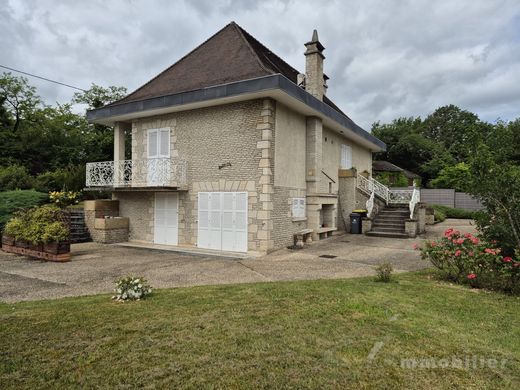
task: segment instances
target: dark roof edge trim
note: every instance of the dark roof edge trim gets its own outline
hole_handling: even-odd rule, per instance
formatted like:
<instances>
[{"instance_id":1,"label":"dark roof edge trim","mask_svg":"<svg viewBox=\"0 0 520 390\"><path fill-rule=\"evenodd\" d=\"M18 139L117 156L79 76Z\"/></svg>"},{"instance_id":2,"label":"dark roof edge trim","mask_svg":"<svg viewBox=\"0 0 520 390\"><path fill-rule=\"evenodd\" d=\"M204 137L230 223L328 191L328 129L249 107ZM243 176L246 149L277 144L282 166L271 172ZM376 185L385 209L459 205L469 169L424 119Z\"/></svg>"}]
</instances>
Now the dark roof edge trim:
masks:
<instances>
[{"instance_id":1,"label":"dark roof edge trim","mask_svg":"<svg viewBox=\"0 0 520 390\"><path fill-rule=\"evenodd\" d=\"M114 105L87 111L87 121L94 121L117 116L180 105L202 102L208 100L223 98L273 89L280 89L292 97L302 102L311 108L316 110L346 128L386 151L386 144L363 129L352 120L316 98L298 86L281 74L276 74L247 80L169 95Z\"/></svg>"}]
</instances>

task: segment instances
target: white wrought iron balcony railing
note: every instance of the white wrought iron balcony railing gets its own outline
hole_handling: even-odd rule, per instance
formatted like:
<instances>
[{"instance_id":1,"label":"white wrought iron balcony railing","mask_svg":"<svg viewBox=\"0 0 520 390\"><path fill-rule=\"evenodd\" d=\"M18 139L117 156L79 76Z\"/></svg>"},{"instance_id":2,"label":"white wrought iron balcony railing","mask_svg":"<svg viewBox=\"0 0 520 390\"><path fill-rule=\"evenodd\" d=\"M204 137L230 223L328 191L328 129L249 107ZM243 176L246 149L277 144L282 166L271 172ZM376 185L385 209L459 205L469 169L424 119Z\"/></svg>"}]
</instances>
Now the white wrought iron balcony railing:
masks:
<instances>
[{"instance_id":1,"label":"white wrought iron balcony railing","mask_svg":"<svg viewBox=\"0 0 520 390\"><path fill-rule=\"evenodd\" d=\"M86 186L90 188L97 187L169 187L180 188L187 185L187 164L185 160L174 158L151 158L142 160L127 160L96 162L86 163Z\"/></svg>"}]
</instances>

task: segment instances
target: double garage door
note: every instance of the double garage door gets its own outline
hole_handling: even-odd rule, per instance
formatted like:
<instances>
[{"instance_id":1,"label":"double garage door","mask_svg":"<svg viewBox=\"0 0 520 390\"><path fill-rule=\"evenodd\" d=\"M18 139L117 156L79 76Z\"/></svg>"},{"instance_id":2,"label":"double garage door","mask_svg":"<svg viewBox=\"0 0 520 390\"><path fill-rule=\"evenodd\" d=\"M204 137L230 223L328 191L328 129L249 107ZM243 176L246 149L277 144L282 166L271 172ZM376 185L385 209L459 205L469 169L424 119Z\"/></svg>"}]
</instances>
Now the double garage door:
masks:
<instances>
[{"instance_id":1,"label":"double garage door","mask_svg":"<svg viewBox=\"0 0 520 390\"><path fill-rule=\"evenodd\" d=\"M247 211L248 207L247 196L247 192L198 192L198 247L216 250L247 252L247 226L248 220Z\"/></svg>"}]
</instances>

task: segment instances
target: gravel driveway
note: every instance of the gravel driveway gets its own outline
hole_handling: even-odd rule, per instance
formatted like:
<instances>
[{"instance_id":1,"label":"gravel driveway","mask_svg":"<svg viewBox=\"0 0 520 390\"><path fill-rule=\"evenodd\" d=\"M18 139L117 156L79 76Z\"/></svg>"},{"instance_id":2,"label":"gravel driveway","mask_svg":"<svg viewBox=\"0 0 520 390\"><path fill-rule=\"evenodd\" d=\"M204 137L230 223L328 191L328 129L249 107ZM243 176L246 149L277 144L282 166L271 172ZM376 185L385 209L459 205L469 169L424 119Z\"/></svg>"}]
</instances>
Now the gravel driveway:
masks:
<instances>
[{"instance_id":1,"label":"gravel driveway","mask_svg":"<svg viewBox=\"0 0 520 390\"><path fill-rule=\"evenodd\" d=\"M125 247L92 243L72 245L72 260L68 263L55 263L38 261L0 251L0 301L9 302L94 294L111 292L116 278L129 274L141 275L147 278L154 288L292 280L345 278L374 275L374 267L384 261L390 261L398 272L417 270L428 266L411 247L422 239L438 237L448 227L455 227L465 232L474 230L467 220L447 220L443 223L430 227L423 238L411 239L393 239L344 234L313 244L305 249L296 251L283 249L262 257L242 260L196 255L191 255L175 252Z\"/></svg>"}]
</instances>

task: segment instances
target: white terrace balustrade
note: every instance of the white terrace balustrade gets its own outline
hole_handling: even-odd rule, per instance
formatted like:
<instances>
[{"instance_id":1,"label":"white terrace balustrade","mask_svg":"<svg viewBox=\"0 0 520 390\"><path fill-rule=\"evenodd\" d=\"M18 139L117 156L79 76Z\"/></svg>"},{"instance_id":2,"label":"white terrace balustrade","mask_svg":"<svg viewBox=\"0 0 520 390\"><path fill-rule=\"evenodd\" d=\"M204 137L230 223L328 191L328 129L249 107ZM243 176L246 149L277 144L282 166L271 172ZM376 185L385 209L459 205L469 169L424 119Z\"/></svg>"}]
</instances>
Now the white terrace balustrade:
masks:
<instances>
[{"instance_id":1,"label":"white terrace balustrade","mask_svg":"<svg viewBox=\"0 0 520 390\"><path fill-rule=\"evenodd\" d=\"M185 160L174 158L151 158L142 160L122 160L114 161L94 162L86 164L86 187L91 188L125 188L164 187L182 189L186 188L187 184L187 164Z\"/></svg>"},{"instance_id":2,"label":"white terrace balustrade","mask_svg":"<svg viewBox=\"0 0 520 390\"><path fill-rule=\"evenodd\" d=\"M358 173L357 180L357 187L370 196L369 200L367 202L368 215L371 216L374 204L374 197L377 196L387 204L408 204L410 211L410 218L413 218L415 207L420 201L420 191L414 185L414 188L405 190L391 189L373 178L368 178Z\"/></svg>"}]
</instances>

